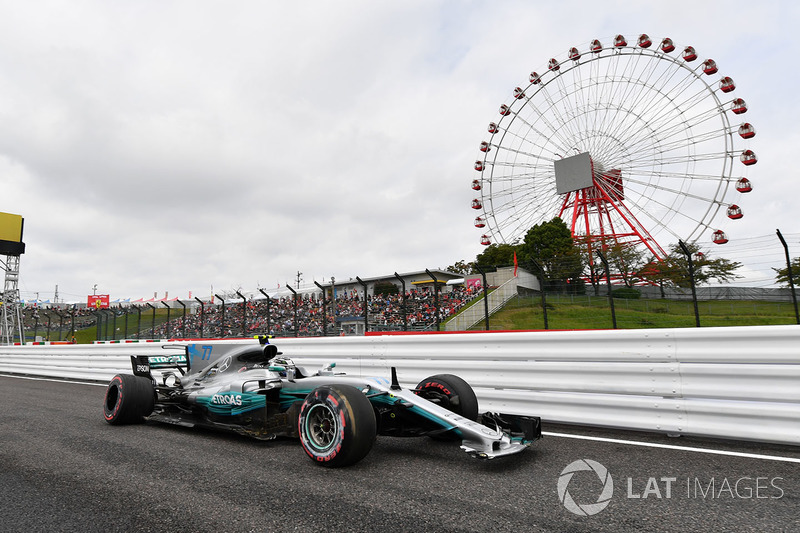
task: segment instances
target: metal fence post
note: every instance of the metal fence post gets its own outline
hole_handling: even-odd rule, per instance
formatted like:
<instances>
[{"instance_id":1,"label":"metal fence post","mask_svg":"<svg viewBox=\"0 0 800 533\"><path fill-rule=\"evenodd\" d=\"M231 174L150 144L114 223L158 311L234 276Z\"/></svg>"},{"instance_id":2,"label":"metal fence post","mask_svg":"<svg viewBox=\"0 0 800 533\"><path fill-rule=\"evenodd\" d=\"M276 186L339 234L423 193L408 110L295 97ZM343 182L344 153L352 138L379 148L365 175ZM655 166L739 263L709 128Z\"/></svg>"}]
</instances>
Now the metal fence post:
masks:
<instances>
[{"instance_id":1,"label":"metal fence post","mask_svg":"<svg viewBox=\"0 0 800 533\"><path fill-rule=\"evenodd\" d=\"M401 307L403 315L403 331L408 331L407 314L406 287L404 279L396 272L394 274L396 278L400 281L402 289L402 305Z\"/></svg>"},{"instance_id":2,"label":"metal fence post","mask_svg":"<svg viewBox=\"0 0 800 533\"><path fill-rule=\"evenodd\" d=\"M365 335L369 331L368 320L369 311L368 306L368 300L367 287L366 283L361 280L360 277L356 276L356 279L362 287L364 291L364 328Z\"/></svg>"},{"instance_id":3,"label":"metal fence post","mask_svg":"<svg viewBox=\"0 0 800 533\"><path fill-rule=\"evenodd\" d=\"M183 339L187 338L186 333L186 306L182 301L178 300L176 300L182 307L183 308L182 315L182 322L181 326L182 330L181 335Z\"/></svg>"},{"instance_id":4,"label":"metal fence post","mask_svg":"<svg viewBox=\"0 0 800 533\"><path fill-rule=\"evenodd\" d=\"M270 306L271 298L262 288L257 289L266 297L266 303L267 301L266 310L267 319L266 330L266 334L270 336L271 327Z\"/></svg>"},{"instance_id":5,"label":"metal fence post","mask_svg":"<svg viewBox=\"0 0 800 533\"><path fill-rule=\"evenodd\" d=\"M170 332L170 307L167 303L162 301L161 304L165 306L167 309L166 330L166 337L169 338L171 337Z\"/></svg>"},{"instance_id":6,"label":"metal fence post","mask_svg":"<svg viewBox=\"0 0 800 533\"><path fill-rule=\"evenodd\" d=\"M99 341L101 340L102 324L101 313L99 309L94 311L96 322L96 340ZM23 342L24 344L24 339Z\"/></svg>"},{"instance_id":7,"label":"metal fence post","mask_svg":"<svg viewBox=\"0 0 800 533\"><path fill-rule=\"evenodd\" d=\"M438 280L430 270L426 268L425 270L428 275L432 278L434 287L434 297L435 315L435 319L436 331L440 331L439 299L438 301Z\"/></svg>"},{"instance_id":8,"label":"metal fence post","mask_svg":"<svg viewBox=\"0 0 800 533\"><path fill-rule=\"evenodd\" d=\"M475 265L476 270L480 273L482 277L484 297L484 306L485 328L486 331L489 331L490 327L489 318L488 288L488 284L487 280L486 273L479 265Z\"/></svg>"},{"instance_id":9,"label":"metal fence post","mask_svg":"<svg viewBox=\"0 0 800 533\"><path fill-rule=\"evenodd\" d=\"M322 306L321 304L323 319L323 331L322 335L327 337L327 331L326 302L325 291L324 287L320 284L314 280L314 284L322 291Z\"/></svg>"},{"instance_id":10,"label":"metal fence post","mask_svg":"<svg viewBox=\"0 0 800 533\"><path fill-rule=\"evenodd\" d=\"M547 306L545 289L546 283L544 277L544 271L541 266L535 259L531 258L530 261L534 266L535 270L539 270L540 275L536 277L538 278L540 284L541 306L543 315L544 329L547 330L549 329L549 324L547 310Z\"/></svg>"},{"instance_id":11,"label":"metal fence post","mask_svg":"<svg viewBox=\"0 0 800 533\"><path fill-rule=\"evenodd\" d=\"M220 299L221 303L222 301L221 312L220 334L220 338L225 338L225 333L224 329L225 325L225 302L223 298L218 295L214 295L214 297ZM213 304L213 298L212 301Z\"/></svg>"},{"instance_id":12,"label":"metal fence post","mask_svg":"<svg viewBox=\"0 0 800 533\"><path fill-rule=\"evenodd\" d=\"M792 297L797 324L800 324L800 314L798 311L798 305L793 278L790 256L787 244L779 229L776 232L784 248L787 267L787 271Z\"/></svg>"},{"instance_id":13,"label":"metal fence post","mask_svg":"<svg viewBox=\"0 0 800 533\"><path fill-rule=\"evenodd\" d=\"M694 272L694 267L691 252L682 240L679 240L678 243L685 255L687 256L689 273L690 282L696 323L696 327L701 327L695 283Z\"/></svg>"},{"instance_id":14,"label":"metal fence post","mask_svg":"<svg viewBox=\"0 0 800 533\"><path fill-rule=\"evenodd\" d=\"M610 278L610 274L608 262L600 250L595 250L597 255L601 260L604 266L604 269L607 282L608 297L612 318L613 329L617 329L617 324L614 303Z\"/></svg>"},{"instance_id":15,"label":"metal fence post","mask_svg":"<svg viewBox=\"0 0 800 533\"><path fill-rule=\"evenodd\" d=\"M58 310L54 310L54 311L59 317L59 336L58 341L62 341L63 325L63 315Z\"/></svg>"},{"instance_id":16,"label":"metal fence post","mask_svg":"<svg viewBox=\"0 0 800 533\"><path fill-rule=\"evenodd\" d=\"M196 297L195 296L195 300L199 303L201 307L200 326L199 332L200 334L200 338L204 338L204 305L205 305L203 301Z\"/></svg>"},{"instance_id":17,"label":"metal fence post","mask_svg":"<svg viewBox=\"0 0 800 533\"><path fill-rule=\"evenodd\" d=\"M285 286L292 292L293 296L293 321L294 337L299 337L299 328L297 316L297 292L288 284Z\"/></svg>"},{"instance_id":18,"label":"metal fence post","mask_svg":"<svg viewBox=\"0 0 800 533\"><path fill-rule=\"evenodd\" d=\"M242 335L244 338L247 334L246 319L247 312L246 314L246 299L237 289L236 294L243 300L242 305L242 323L241 321L242 329Z\"/></svg>"},{"instance_id":19,"label":"metal fence post","mask_svg":"<svg viewBox=\"0 0 800 533\"><path fill-rule=\"evenodd\" d=\"M155 323L156 307L150 304L151 303L146 303L147 305L148 306L152 308L151 333L150 338L153 339L155 338Z\"/></svg>"}]
</instances>

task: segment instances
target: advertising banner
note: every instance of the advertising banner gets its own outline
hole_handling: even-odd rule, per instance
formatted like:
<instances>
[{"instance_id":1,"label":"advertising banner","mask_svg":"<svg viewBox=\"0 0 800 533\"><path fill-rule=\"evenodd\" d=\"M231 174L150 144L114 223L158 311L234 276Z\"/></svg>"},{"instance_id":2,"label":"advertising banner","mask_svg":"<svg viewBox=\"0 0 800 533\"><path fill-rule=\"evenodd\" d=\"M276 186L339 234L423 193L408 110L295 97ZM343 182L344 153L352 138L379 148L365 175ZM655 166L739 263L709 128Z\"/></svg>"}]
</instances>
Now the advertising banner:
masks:
<instances>
[{"instance_id":1,"label":"advertising banner","mask_svg":"<svg viewBox=\"0 0 800 533\"><path fill-rule=\"evenodd\" d=\"M109 307L109 295L89 295L87 298L87 308L93 308L100 309Z\"/></svg>"}]
</instances>

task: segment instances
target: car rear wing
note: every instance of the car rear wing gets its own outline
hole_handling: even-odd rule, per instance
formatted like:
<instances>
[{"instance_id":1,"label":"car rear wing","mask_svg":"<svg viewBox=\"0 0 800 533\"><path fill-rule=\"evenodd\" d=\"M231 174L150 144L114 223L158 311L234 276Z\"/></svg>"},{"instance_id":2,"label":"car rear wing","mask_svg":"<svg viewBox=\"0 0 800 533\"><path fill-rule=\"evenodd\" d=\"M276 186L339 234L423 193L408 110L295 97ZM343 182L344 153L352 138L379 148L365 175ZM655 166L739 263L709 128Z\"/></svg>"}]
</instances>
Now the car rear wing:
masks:
<instances>
[{"instance_id":1,"label":"car rear wing","mask_svg":"<svg viewBox=\"0 0 800 533\"><path fill-rule=\"evenodd\" d=\"M134 375L151 378L151 370L177 369L183 376L189 369L189 360L184 353L179 355L173 355L165 356L161 355L155 356L144 355L136 356L131 356L132 367Z\"/></svg>"}]
</instances>

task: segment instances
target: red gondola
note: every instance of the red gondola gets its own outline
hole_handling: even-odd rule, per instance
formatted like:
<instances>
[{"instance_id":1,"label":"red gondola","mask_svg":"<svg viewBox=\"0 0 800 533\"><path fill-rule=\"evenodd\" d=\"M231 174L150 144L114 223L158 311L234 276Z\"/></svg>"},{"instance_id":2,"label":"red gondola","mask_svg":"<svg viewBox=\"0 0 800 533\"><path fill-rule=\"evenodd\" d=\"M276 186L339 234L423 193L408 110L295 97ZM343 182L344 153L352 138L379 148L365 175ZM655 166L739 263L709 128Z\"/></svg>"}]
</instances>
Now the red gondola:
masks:
<instances>
[{"instance_id":1,"label":"red gondola","mask_svg":"<svg viewBox=\"0 0 800 533\"><path fill-rule=\"evenodd\" d=\"M713 59L707 59L703 64L703 71L706 75L710 75L714 74L719 71L716 63Z\"/></svg>"},{"instance_id":2,"label":"red gondola","mask_svg":"<svg viewBox=\"0 0 800 533\"><path fill-rule=\"evenodd\" d=\"M476 179L472 181L472 189L478 191L476 190L481 190L482 186L481 188L480 180Z\"/></svg>"},{"instance_id":3,"label":"red gondola","mask_svg":"<svg viewBox=\"0 0 800 533\"><path fill-rule=\"evenodd\" d=\"M489 152L491 149L491 147L488 142L484 141L480 143L480 151L485 152Z\"/></svg>"},{"instance_id":4,"label":"red gondola","mask_svg":"<svg viewBox=\"0 0 800 533\"><path fill-rule=\"evenodd\" d=\"M488 129L489 132L494 134L495 133L499 131L497 124L492 122L492 123L489 124Z\"/></svg>"},{"instance_id":5,"label":"red gondola","mask_svg":"<svg viewBox=\"0 0 800 533\"><path fill-rule=\"evenodd\" d=\"M685 61L689 62L693 61L698 58L695 49L691 46L687 46L684 50L683 54L682 56Z\"/></svg>"},{"instance_id":6,"label":"red gondola","mask_svg":"<svg viewBox=\"0 0 800 533\"><path fill-rule=\"evenodd\" d=\"M487 234L486 236L485 234L481 236L481 244L485 246L487 246L491 244L491 241Z\"/></svg>"},{"instance_id":7,"label":"red gondola","mask_svg":"<svg viewBox=\"0 0 800 533\"><path fill-rule=\"evenodd\" d=\"M743 214L740 207L735 204L731 204L727 209L727 216L732 219L739 219L743 217Z\"/></svg>"},{"instance_id":8,"label":"red gondola","mask_svg":"<svg viewBox=\"0 0 800 533\"><path fill-rule=\"evenodd\" d=\"M627 42L624 37L620 34L618 34L614 39L614 46L618 48L621 47L627 46Z\"/></svg>"},{"instance_id":9,"label":"red gondola","mask_svg":"<svg viewBox=\"0 0 800 533\"><path fill-rule=\"evenodd\" d=\"M721 230L716 230L713 234L713 235L712 239L715 244L724 244L728 242L728 239L725 233Z\"/></svg>"},{"instance_id":10,"label":"red gondola","mask_svg":"<svg viewBox=\"0 0 800 533\"><path fill-rule=\"evenodd\" d=\"M499 110L500 114L505 116L510 114L510 109L508 105L504 104L502 105L501 105Z\"/></svg>"},{"instance_id":11,"label":"red gondola","mask_svg":"<svg viewBox=\"0 0 800 533\"><path fill-rule=\"evenodd\" d=\"M757 163L757 156L753 151L748 149L742 152L740 156L740 160L743 164L748 166Z\"/></svg>"},{"instance_id":12,"label":"red gondola","mask_svg":"<svg viewBox=\"0 0 800 533\"><path fill-rule=\"evenodd\" d=\"M484 170L484 162L482 161L476 161L474 167L476 171L480 171L479 172Z\"/></svg>"},{"instance_id":13,"label":"red gondola","mask_svg":"<svg viewBox=\"0 0 800 533\"><path fill-rule=\"evenodd\" d=\"M667 53L674 51L675 47L673 42L672 39L671 39L667 37L662 40L661 45L660 47L662 52Z\"/></svg>"},{"instance_id":14,"label":"red gondola","mask_svg":"<svg viewBox=\"0 0 800 533\"><path fill-rule=\"evenodd\" d=\"M727 93L735 90L735 84L731 77L726 76L721 78L720 82L719 87L722 92Z\"/></svg>"},{"instance_id":15,"label":"red gondola","mask_svg":"<svg viewBox=\"0 0 800 533\"><path fill-rule=\"evenodd\" d=\"M638 46L642 48L647 48L651 46L652 42L647 34L641 34L639 37L638 42Z\"/></svg>"},{"instance_id":16,"label":"red gondola","mask_svg":"<svg viewBox=\"0 0 800 533\"><path fill-rule=\"evenodd\" d=\"M570 60L577 61L582 56L576 47L572 47L569 51L568 56Z\"/></svg>"},{"instance_id":17,"label":"red gondola","mask_svg":"<svg viewBox=\"0 0 800 533\"><path fill-rule=\"evenodd\" d=\"M541 79L537 72L533 71L530 75L529 79L532 84L539 84L541 81Z\"/></svg>"},{"instance_id":18,"label":"red gondola","mask_svg":"<svg viewBox=\"0 0 800 533\"><path fill-rule=\"evenodd\" d=\"M755 136L755 128L749 123L743 123L739 128L738 132L741 137L745 139L751 138Z\"/></svg>"},{"instance_id":19,"label":"red gondola","mask_svg":"<svg viewBox=\"0 0 800 533\"><path fill-rule=\"evenodd\" d=\"M598 53L603 50L601 49L603 48L601 42L597 39L595 39L591 42L590 49L593 53Z\"/></svg>"},{"instance_id":20,"label":"red gondola","mask_svg":"<svg viewBox=\"0 0 800 533\"><path fill-rule=\"evenodd\" d=\"M473 199L471 205L472 208L477 210L482 208L482 204L479 199L475 198L477 199Z\"/></svg>"},{"instance_id":21,"label":"red gondola","mask_svg":"<svg viewBox=\"0 0 800 533\"><path fill-rule=\"evenodd\" d=\"M514 90L514 97L517 99L521 99L525 97L525 95L524 91L520 87L516 87Z\"/></svg>"},{"instance_id":22,"label":"red gondola","mask_svg":"<svg viewBox=\"0 0 800 533\"><path fill-rule=\"evenodd\" d=\"M560 69L560 66L558 62L555 58L551 58L548 63L548 69L550 70L554 70L556 71Z\"/></svg>"},{"instance_id":23,"label":"red gondola","mask_svg":"<svg viewBox=\"0 0 800 533\"><path fill-rule=\"evenodd\" d=\"M699 262L704 260L705 258L705 254L701 251L699 251L694 254L694 260Z\"/></svg>"},{"instance_id":24,"label":"red gondola","mask_svg":"<svg viewBox=\"0 0 800 533\"><path fill-rule=\"evenodd\" d=\"M734 114L744 114L747 110L747 106L745 101L741 98L737 98L733 100L731 105L731 109Z\"/></svg>"},{"instance_id":25,"label":"red gondola","mask_svg":"<svg viewBox=\"0 0 800 533\"><path fill-rule=\"evenodd\" d=\"M736 186L736 190L741 193L747 193L752 191L752 186L750 180L744 177L742 177L737 181Z\"/></svg>"},{"instance_id":26,"label":"red gondola","mask_svg":"<svg viewBox=\"0 0 800 533\"><path fill-rule=\"evenodd\" d=\"M481 228L485 227L485 222L483 218L479 216L477 217L476 218L474 224L476 228Z\"/></svg>"}]
</instances>

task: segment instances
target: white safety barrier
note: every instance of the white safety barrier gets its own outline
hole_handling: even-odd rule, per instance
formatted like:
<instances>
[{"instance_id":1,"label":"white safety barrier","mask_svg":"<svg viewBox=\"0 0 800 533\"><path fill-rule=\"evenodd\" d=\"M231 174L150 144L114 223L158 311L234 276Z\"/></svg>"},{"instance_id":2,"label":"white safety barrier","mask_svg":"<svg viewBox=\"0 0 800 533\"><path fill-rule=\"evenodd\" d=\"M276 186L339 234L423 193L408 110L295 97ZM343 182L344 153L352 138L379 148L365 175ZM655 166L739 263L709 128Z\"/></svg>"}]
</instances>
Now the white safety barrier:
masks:
<instances>
[{"instance_id":1,"label":"white safety barrier","mask_svg":"<svg viewBox=\"0 0 800 533\"><path fill-rule=\"evenodd\" d=\"M800 445L800 326L756 326L752 327L478 333L319 338L285 338L272 340L284 354L310 371L327 362L337 362L336 370L358 375L387 377L393 365L403 386L413 386L427 376L442 373L458 374L474 387L482 410L541 416L546 421ZM130 372L130 355L164 354L164 347L182 343L165 343L28 346L0 346L0 372L106 381L119 371ZM191 341L198 346L253 343L255 340Z\"/></svg>"}]
</instances>

